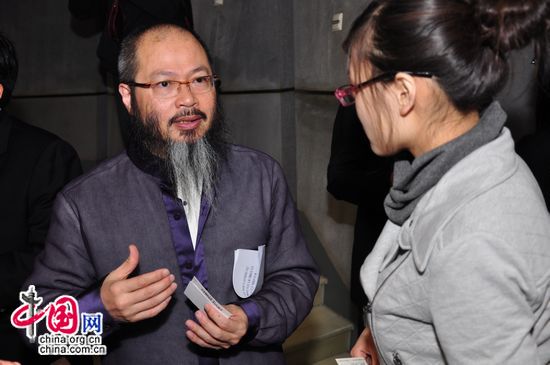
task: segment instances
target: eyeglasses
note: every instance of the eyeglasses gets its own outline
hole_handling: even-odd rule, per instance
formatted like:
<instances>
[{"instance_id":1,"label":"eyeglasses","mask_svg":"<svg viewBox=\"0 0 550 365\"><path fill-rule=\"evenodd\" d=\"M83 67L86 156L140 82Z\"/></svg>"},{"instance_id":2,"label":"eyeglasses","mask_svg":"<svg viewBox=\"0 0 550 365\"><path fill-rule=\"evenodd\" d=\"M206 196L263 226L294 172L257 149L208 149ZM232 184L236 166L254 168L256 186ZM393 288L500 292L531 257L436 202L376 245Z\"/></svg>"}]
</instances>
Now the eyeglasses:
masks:
<instances>
[{"instance_id":1,"label":"eyeglasses","mask_svg":"<svg viewBox=\"0 0 550 365\"><path fill-rule=\"evenodd\" d=\"M379 75L361 83L355 85L353 84L344 85L340 87L335 90L334 94L342 106L346 107L351 105L355 103L355 95L362 89L368 86L377 82L384 81L388 81L393 80L398 71L391 71L390 72L386 72ZM429 72L419 72L401 71L414 76L430 78L433 77L433 74Z\"/></svg>"},{"instance_id":2,"label":"eyeglasses","mask_svg":"<svg viewBox=\"0 0 550 365\"><path fill-rule=\"evenodd\" d=\"M172 98L177 96L181 91L181 86L185 84L193 95L205 93L209 91L220 81L217 75L206 75L204 76L200 76L193 78L189 81L165 80L153 83L139 83L132 81L126 83L130 86L145 88L150 88L154 96L158 98Z\"/></svg>"}]
</instances>

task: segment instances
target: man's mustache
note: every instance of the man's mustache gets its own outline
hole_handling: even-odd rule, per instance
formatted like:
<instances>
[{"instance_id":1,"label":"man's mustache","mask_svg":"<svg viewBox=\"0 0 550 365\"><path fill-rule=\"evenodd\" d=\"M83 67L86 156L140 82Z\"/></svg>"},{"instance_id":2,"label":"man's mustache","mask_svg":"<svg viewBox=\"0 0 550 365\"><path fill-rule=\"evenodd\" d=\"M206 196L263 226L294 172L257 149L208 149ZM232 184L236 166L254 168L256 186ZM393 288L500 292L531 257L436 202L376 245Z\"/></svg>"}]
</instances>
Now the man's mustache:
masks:
<instances>
[{"instance_id":1,"label":"man's mustache","mask_svg":"<svg viewBox=\"0 0 550 365\"><path fill-rule=\"evenodd\" d=\"M196 108L193 108L189 109L185 109L180 112L172 117L169 121L169 125L176 123L178 119L182 117L186 117L195 115L199 116L204 119L208 118L207 117L205 113L200 110Z\"/></svg>"}]
</instances>

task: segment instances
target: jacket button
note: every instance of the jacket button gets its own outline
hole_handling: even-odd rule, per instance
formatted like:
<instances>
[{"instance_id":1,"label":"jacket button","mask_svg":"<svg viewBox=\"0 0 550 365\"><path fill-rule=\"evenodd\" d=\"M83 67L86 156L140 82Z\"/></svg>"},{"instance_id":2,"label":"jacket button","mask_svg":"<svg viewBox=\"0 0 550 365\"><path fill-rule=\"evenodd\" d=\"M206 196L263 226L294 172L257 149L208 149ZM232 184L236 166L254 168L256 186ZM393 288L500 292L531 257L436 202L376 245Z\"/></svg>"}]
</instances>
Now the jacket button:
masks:
<instances>
[{"instance_id":1,"label":"jacket button","mask_svg":"<svg viewBox=\"0 0 550 365\"><path fill-rule=\"evenodd\" d=\"M176 220L180 220L181 218L181 213L177 212L173 214L174 219Z\"/></svg>"},{"instance_id":2,"label":"jacket button","mask_svg":"<svg viewBox=\"0 0 550 365\"><path fill-rule=\"evenodd\" d=\"M392 355L393 360L393 364L396 365L402 365L402 362L398 353L396 352L395 351Z\"/></svg>"},{"instance_id":3,"label":"jacket button","mask_svg":"<svg viewBox=\"0 0 550 365\"><path fill-rule=\"evenodd\" d=\"M191 270L193 267L193 263L190 261L188 261L184 263L184 268L188 270Z\"/></svg>"}]
</instances>

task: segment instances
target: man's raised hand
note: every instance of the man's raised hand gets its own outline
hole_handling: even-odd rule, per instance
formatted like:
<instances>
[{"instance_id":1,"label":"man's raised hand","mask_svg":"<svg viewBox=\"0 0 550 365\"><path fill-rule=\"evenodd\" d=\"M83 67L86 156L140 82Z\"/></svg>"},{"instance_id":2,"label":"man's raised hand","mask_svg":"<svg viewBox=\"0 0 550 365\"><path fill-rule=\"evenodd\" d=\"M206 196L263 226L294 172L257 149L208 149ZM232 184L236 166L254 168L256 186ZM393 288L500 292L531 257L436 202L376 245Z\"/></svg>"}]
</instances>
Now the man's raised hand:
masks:
<instances>
[{"instance_id":1,"label":"man's raised hand","mask_svg":"<svg viewBox=\"0 0 550 365\"><path fill-rule=\"evenodd\" d=\"M135 269L139 262L139 252L136 246L132 244L129 247L129 255L128 259L106 277L101 287L100 292L101 299L106 309L113 319L119 321L134 322L153 317L165 309L177 287L174 276L165 268L142 274L138 276L128 279L128 277Z\"/></svg>"}]
</instances>

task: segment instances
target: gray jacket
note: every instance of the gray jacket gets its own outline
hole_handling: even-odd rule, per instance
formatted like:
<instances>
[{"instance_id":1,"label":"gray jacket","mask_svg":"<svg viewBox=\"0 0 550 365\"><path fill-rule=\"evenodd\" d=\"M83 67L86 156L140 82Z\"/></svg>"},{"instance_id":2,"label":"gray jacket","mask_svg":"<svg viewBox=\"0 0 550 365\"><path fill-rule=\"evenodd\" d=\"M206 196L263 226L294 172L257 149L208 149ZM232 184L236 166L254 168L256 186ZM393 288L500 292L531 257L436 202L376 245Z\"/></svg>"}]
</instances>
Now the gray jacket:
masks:
<instances>
[{"instance_id":1,"label":"gray jacket","mask_svg":"<svg viewBox=\"0 0 550 365\"><path fill-rule=\"evenodd\" d=\"M318 274L300 231L296 211L280 166L267 155L238 146L230 146L227 163L222 166L215 204L210 211L202 234L208 277L208 289L220 303L239 302L232 285L234 249L255 249L262 244L266 245L264 282L261 290L251 298L259 305L262 313L258 332L252 340L220 352L220 364L284 364L281 344L309 313L318 282ZM128 245L135 242L140 252L140 262L136 274L143 273L165 267L178 277L179 269L172 241L166 212L158 182L133 164L126 154L121 154L68 186L57 196L45 250L38 259L33 273L25 285L33 284L46 303L65 293L78 297L88 290L98 287L104 277L123 262L128 257ZM187 340L185 321L193 317L196 308L187 302L181 282L168 307L156 317L136 323L123 324L104 340L108 345L108 353L103 364L198 364L196 353L198 349Z\"/></svg>"},{"instance_id":2,"label":"gray jacket","mask_svg":"<svg viewBox=\"0 0 550 365\"><path fill-rule=\"evenodd\" d=\"M451 168L435 186L423 196L408 221L401 226L387 223L373 251L366 260L361 271L361 279L370 303L369 323L383 364L513 364L534 365L550 363L550 218L537 183L524 162L516 155L509 131L505 128L498 138L473 152Z\"/></svg>"}]
</instances>

